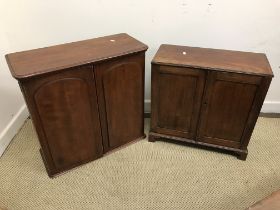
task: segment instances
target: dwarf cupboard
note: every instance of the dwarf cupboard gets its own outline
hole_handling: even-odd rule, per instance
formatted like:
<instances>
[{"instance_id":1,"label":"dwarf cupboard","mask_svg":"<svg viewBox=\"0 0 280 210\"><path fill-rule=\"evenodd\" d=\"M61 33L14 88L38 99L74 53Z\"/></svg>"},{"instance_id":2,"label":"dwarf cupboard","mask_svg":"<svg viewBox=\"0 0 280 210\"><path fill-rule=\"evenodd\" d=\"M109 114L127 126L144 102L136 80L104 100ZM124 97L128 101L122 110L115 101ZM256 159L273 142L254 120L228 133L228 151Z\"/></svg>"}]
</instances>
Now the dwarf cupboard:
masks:
<instances>
[{"instance_id":1,"label":"dwarf cupboard","mask_svg":"<svg viewBox=\"0 0 280 210\"><path fill-rule=\"evenodd\" d=\"M154 141L161 138L175 140L228 150L237 154L239 158L245 160L247 156L247 147L257 119L273 75L272 71L265 55L264 54L199 48L170 45L162 45L155 56L152 62L152 69L151 128L149 136L149 141Z\"/></svg>"},{"instance_id":2,"label":"dwarf cupboard","mask_svg":"<svg viewBox=\"0 0 280 210\"><path fill-rule=\"evenodd\" d=\"M109 36L33 50L14 53L6 55L6 59L12 74L18 81L27 105L41 145L41 152L49 177L61 172L98 158L104 154L133 140L144 137L144 75L145 53L147 46L126 34L118 34Z\"/></svg>"}]
</instances>

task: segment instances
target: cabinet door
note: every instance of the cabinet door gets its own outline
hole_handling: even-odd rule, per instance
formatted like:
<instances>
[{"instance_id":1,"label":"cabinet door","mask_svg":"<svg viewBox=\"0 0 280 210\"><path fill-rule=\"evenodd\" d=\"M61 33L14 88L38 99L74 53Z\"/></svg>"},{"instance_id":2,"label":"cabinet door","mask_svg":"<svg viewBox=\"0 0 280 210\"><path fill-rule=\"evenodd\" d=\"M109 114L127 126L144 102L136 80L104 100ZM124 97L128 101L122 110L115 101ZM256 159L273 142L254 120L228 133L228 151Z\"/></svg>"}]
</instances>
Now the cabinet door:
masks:
<instances>
[{"instance_id":1,"label":"cabinet door","mask_svg":"<svg viewBox=\"0 0 280 210\"><path fill-rule=\"evenodd\" d=\"M43 154L47 164L49 174L51 175L97 158L102 155L102 140L97 101L93 71L91 65L78 68L68 69L55 74L51 74L25 81L22 84L27 103L35 126L37 131L42 148Z\"/></svg>"},{"instance_id":2,"label":"cabinet door","mask_svg":"<svg viewBox=\"0 0 280 210\"><path fill-rule=\"evenodd\" d=\"M224 146L236 148L240 148L242 143L243 135L245 129L252 110L253 104L257 97L258 88L261 83L262 78L263 77L230 73L216 72L211 72L209 75L204 98L204 104L201 115L201 119L198 134L198 140L204 142Z\"/></svg>"},{"instance_id":3,"label":"cabinet door","mask_svg":"<svg viewBox=\"0 0 280 210\"><path fill-rule=\"evenodd\" d=\"M131 141L144 136L144 64L145 54L141 52L140 54L125 56L95 65L94 70L96 76L98 100L99 102L99 107L101 118L103 142L105 152L125 144Z\"/></svg>"},{"instance_id":4,"label":"cabinet door","mask_svg":"<svg viewBox=\"0 0 280 210\"><path fill-rule=\"evenodd\" d=\"M205 80L205 72L202 70L186 68L166 66L152 65L152 116L151 131L169 135L187 138L191 139L195 139L199 113L200 110Z\"/></svg>"}]
</instances>

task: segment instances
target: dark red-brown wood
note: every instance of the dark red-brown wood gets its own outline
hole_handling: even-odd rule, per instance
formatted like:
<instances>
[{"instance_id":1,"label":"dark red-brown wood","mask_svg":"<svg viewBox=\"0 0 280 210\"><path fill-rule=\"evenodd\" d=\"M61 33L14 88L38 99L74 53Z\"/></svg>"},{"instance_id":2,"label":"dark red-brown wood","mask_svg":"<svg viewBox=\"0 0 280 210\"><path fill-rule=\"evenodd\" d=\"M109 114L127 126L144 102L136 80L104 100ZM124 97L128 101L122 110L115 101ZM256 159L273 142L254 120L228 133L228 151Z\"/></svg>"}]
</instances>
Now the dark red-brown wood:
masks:
<instances>
[{"instance_id":1,"label":"dark red-brown wood","mask_svg":"<svg viewBox=\"0 0 280 210\"><path fill-rule=\"evenodd\" d=\"M49 174L54 174L60 171L74 167L84 162L96 159L103 154L101 130L99 120L99 115L97 101L96 90L95 86L90 84L95 83L92 66L88 66L78 67L61 72L25 80L20 83L22 87L24 95L42 147L42 151L48 164L48 170Z\"/></svg>"},{"instance_id":2,"label":"dark red-brown wood","mask_svg":"<svg viewBox=\"0 0 280 210\"><path fill-rule=\"evenodd\" d=\"M247 147L263 102L273 76L270 66L264 54L240 52L167 45L162 45L155 56L152 62L152 111L151 128L149 140L154 141L160 138L164 138L224 149L236 152L240 159L246 159L247 153Z\"/></svg>"},{"instance_id":3,"label":"dark red-brown wood","mask_svg":"<svg viewBox=\"0 0 280 210\"><path fill-rule=\"evenodd\" d=\"M41 145L40 151L49 175L52 176L100 157L105 153L134 140L144 137L144 75L145 53L147 46L126 34L119 34L110 36L39 49L5 55L12 74L18 80L26 102Z\"/></svg>"},{"instance_id":4,"label":"dark red-brown wood","mask_svg":"<svg viewBox=\"0 0 280 210\"><path fill-rule=\"evenodd\" d=\"M265 54L261 53L244 52L227 50L204 48L183 46L171 45L167 45L163 44L160 47L152 62L156 64L168 64L176 66L180 66L211 70L232 72L237 73L254 74L268 76L274 75Z\"/></svg>"},{"instance_id":5,"label":"dark red-brown wood","mask_svg":"<svg viewBox=\"0 0 280 210\"><path fill-rule=\"evenodd\" d=\"M183 68L166 66L160 65L162 66L153 66L152 71L153 90L152 91L153 96L152 111L153 120L152 121L152 127L155 132L193 139L195 138L199 112L201 104L201 100L204 87L205 73L204 71L189 69L187 71Z\"/></svg>"},{"instance_id":6,"label":"dark red-brown wood","mask_svg":"<svg viewBox=\"0 0 280 210\"><path fill-rule=\"evenodd\" d=\"M6 55L6 59L12 74L15 78L20 79L32 76L48 73L65 69L70 67L82 65L88 63L94 63L129 54L147 50L147 46L130 36L124 33L119 34L102 37L81 41L69 43L48 47L26 51L13 53Z\"/></svg>"},{"instance_id":7,"label":"dark red-brown wood","mask_svg":"<svg viewBox=\"0 0 280 210\"><path fill-rule=\"evenodd\" d=\"M129 142L133 139L142 138L144 137L144 81L145 56L143 52L142 54L125 56L119 59L97 64L94 71L97 79L97 85L98 99L100 106L100 114L102 119L107 119L102 121L103 140L104 150L106 152Z\"/></svg>"},{"instance_id":8,"label":"dark red-brown wood","mask_svg":"<svg viewBox=\"0 0 280 210\"><path fill-rule=\"evenodd\" d=\"M198 136L197 140L204 142L227 146L237 148L241 147L243 131L246 125L255 97L257 90L262 78L258 76L234 74L232 73L211 72L208 78L207 91L203 100L204 105L201 112L200 125L198 132Z\"/></svg>"}]
</instances>

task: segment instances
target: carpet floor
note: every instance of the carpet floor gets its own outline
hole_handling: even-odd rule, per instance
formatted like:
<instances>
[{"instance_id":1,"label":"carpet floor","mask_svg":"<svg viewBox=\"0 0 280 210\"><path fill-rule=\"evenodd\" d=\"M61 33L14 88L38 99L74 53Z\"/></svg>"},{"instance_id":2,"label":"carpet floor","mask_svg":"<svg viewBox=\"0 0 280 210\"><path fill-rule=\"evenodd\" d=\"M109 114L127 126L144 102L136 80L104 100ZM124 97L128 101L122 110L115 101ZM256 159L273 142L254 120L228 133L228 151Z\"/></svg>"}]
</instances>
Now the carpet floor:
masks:
<instances>
[{"instance_id":1,"label":"carpet floor","mask_svg":"<svg viewBox=\"0 0 280 210\"><path fill-rule=\"evenodd\" d=\"M39 144L31 120L27 120L23 127L13 140L8 149L0 159L0 207L10 210L96 210L160 209L223 210L242 210L280 188L280 118L263 118L259 117L249 147L249 153L247 161L242 161L231 155L209 150L159 141L152 144L145 139L130 145L109 155L70 171L53 179L48 177L39 153ZM150 123L146 120L146 134Z\"/></svg>"}]
</instances>

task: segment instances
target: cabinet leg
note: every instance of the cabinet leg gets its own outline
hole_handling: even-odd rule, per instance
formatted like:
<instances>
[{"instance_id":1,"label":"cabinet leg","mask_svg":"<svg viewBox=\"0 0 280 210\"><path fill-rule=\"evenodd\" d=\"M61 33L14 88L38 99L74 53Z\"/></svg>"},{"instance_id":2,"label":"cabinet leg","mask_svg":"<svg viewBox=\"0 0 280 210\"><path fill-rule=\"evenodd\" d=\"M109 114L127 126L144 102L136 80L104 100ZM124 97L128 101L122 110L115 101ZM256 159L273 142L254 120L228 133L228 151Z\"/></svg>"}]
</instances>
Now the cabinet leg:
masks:
<instances>
[{"instance_id":1,"label":"cabinet leg","mask_svg":"<svg viewBox=\"0 0 280 210\"><path fill-rule=\"evenodd\" d=\"M49 177L52 178L54 177L54 175L51 171L49 167L43 152L41 148L39 150L40 153L44 164Z\"/></svg>"},{"instance_id":2,"label":"cabinet leg","mask_svg":"<svg viewBox=\"0 0 280 210\"><path fill-rule=\"evenodd\" d=\"M149 134L148 141L151 142L155 142L158 137L152 136L154 135Z\"/></svg>"},{"instance_id":3,"label":"cabinet leg","mask_svg":"<svg viewBox=\"0 0 280 210\"><path fill-rule=\"evenodd\" d=\"M248 153L247 151L243 151L245 152L238 153L238 154L237 158L241 160L244 160L245 161L247 157Z\"/></svg>"}]
</instances>

